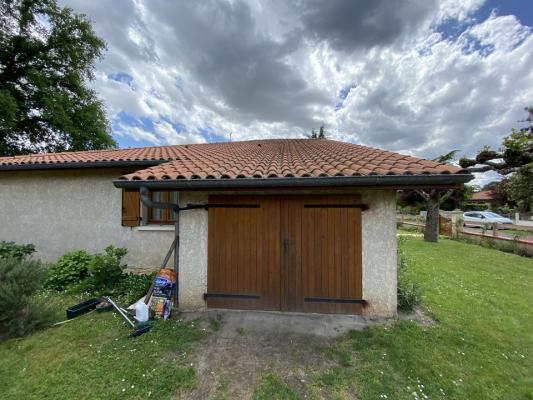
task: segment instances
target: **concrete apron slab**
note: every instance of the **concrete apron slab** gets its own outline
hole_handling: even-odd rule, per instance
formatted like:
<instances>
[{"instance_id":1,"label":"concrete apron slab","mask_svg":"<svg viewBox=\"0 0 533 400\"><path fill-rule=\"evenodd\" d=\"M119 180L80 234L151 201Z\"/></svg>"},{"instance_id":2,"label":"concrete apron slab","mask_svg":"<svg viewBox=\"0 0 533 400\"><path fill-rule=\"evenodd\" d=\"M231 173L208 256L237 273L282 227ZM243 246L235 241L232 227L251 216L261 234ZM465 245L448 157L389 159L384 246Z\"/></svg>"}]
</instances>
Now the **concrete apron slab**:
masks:
<instances>
[{"instance_id":1,"label":"concrete apron slab","mask_svg":"<svg viewBox=\"0 0 533 400\"><path fill-rule=\"evenodd\" d=\"M370 321L358 315L325 314L303 313L290 313L271 311L210 309L202 312L182 312L180 317L186 320L193 320L199 318L209 318L219 321L221 326L219 333L222 337L233 337L243 331L253 333L264 333L271 332L314 336L326 338L334 338L342 335L352 330L362 330L376 321Z\"/></svg>"}]
</instances>

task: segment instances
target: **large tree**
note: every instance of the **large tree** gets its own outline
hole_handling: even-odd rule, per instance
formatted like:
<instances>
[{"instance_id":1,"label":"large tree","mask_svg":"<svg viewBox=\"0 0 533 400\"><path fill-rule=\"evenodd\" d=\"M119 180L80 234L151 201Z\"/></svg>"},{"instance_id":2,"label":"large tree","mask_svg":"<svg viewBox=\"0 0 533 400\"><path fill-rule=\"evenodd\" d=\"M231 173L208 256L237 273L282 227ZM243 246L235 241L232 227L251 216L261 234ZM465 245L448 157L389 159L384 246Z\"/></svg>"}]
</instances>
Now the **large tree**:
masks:
<instances>
[{"instance_id":1,"label":"large tree","mask_svg":"<svg viewBox=\"0 0 533 400\"><path fill-rule=\"evenodd\" d=\"M482 172L492 170L496 171L504 176L504 181L503 186L510 200L514 201L520 208L525 211L530 210L533 205L533 186L532 182L533 174L533 107L526 107L525 109L528 114L526 119L521 122L526 122L527 126L520 129L512 129L512 133L503 140L501 150L495 151L486 146L473 159L463 158L459 161L460 165L464 168L468 168L471 172Z\"/></svg>"},{"instance_id":2,"label":"large tree","mask_svg":"<svg viewBox=\"0 0 533 400\"><path fill-rule=\"evenodd\" d=\"M453 189L448 190L445 192L439 189L431 189L429 190L422 190L416 191L426 200L427 208L427 212L424 233L424 240L430 242L438 242L440 206L454 193ZM459 150L453 150L448 153L433 159L433 161L441 163L449 163L454 159L455 155Z\"/></svg>"},{"instance_id":3,"label":"large tree","mask_svg":"<svg viewBox=\"0 0 533 400\"><path fill-rule=\"evenodd\" d=\"M2 0L0 4L0 156L22 154L47 151L82 150L109 148L116 145L110 134L102 103L88 84L93 78L94 63L102 54L106 45L93 31L90 22L84 15L76 14L71 9L58 7L56 0Z\"/></svg>"}]
</instances>

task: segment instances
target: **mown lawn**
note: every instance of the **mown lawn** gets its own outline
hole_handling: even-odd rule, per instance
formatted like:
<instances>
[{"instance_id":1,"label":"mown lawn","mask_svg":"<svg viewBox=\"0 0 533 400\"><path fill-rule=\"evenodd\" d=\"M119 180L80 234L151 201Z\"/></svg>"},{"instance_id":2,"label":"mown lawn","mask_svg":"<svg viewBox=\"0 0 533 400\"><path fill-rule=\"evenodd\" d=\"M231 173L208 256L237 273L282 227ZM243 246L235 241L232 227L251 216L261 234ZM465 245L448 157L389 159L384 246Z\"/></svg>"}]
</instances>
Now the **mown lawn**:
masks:
<instances>
[{"instance_id":1,"label":"mown lawn","mask_svg":"<svg viewBox=\"0 0 533 400\"><path fill-rule=\"evenodd\" d=\"M424 243L421 238L410 236L404 244L407 253L412 261L411 276L420 284L426 310L436 322L428 327L407 321L398 323L390 328L374 328L350 334L337 345L333 352L339 357L339 366L317 377L317 383L335 391L341 399L349 387L362 399L436 399L533 399L533 259L484 248L474 245L442 239L438 244Z\"/></svg>"},{"instance_id":2,"label":"mown lawn","mask_svg":"<svg viewBox=\"0 0 533 400\"><path fill-rule=\"evenodd\" d=\"M430 244L411 234L403 245L412 263L409 273L420 287L426 312L435 321L431 325L405 321L352 333L334 343L332 348L316 348L334 361L306 383L309 398L363 399L510 399L514 400L533 399L533 259L459 242L442 240L437 244ZM134 339L126 337L130 330L115 313L98 314L93 312L61 326L42 331L22 339L13 339L0 344L0 399L168 399L180 392L186 394L195 386L202 385L187 357L201 338L208 334L217 335L217 326L211 326L206 333L192 324L173 320L156 324L150 333ZM283 374L267 374L253 391L253 399L297 399L296 389L290 385Z\"/></svg>"},{"instance_id":3,"label":"mown lawn","mask_svg":"<svg viewBox=\"0 0 533 400\"><path fill-rule=\"evenodd\" d=\"M128 338L127 335L131 330L116 313L99 313L93 312L77 318L61 326L51 328L22 339L11 340L0 344L0 399L142 399L147 398L166 399L177 390L193 388L196 384L193 367L183 361L189 345L202 337L204 332L189 324L172 321L156 323L151 332L136 338Z\"/></svg>"}]
</instances>

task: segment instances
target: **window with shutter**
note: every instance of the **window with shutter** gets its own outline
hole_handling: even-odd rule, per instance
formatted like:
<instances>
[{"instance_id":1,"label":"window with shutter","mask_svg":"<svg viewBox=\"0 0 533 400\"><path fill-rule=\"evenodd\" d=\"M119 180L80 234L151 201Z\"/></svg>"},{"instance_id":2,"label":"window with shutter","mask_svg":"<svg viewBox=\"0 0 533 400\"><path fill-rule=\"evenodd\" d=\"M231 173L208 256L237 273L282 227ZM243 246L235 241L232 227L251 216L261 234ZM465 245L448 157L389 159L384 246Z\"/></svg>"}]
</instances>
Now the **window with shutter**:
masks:
<instances>
[{"instance_id":1,"label":"window with shutter","mask_svg":"<svg viewBox=\"0 0 533 400\"><path fill-rule=\"evenodd\" d=\"M122 226L126 226L131 227L140 225L140 196L138 190L128 189L123 189L122 194Z\"/></svg>"},{"instance_id":2,"label":"window with shutter","mask_svg":"<svg viewBox=\"0 0 533 400\"><path fill-rule=\"evenodd\" d=\"M174 224L176 219L175 214L173 210L165 209L148 208L148 223L151 224L161 224L159 225ZM174 203L178 202L178 191L155 191L150 193L151 198L153 202Z\"/></svg>"}]
</instances>

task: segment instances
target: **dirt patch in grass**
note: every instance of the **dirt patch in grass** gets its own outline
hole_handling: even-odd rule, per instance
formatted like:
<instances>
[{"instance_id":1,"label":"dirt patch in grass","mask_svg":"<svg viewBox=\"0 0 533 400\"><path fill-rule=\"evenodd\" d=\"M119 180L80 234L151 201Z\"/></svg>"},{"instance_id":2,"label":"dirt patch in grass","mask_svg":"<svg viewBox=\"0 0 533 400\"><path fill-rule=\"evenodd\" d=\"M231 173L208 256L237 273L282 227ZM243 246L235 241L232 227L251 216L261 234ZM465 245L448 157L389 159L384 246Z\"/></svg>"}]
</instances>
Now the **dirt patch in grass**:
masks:
<instances>
[{"instance_id":1,"label":"dirt patch in grass","mask_svg":"<svg viewBox=\"0 0 533 400\"><path fill-rule=\"evenodd\" d=\"M417 307L414 311L409 313L399 312L398 319L402 321L408 321L413 322L422 327L429 327L434 325L435 323L434 319L426 312L420 307Z\"/></svg>"},{"instance_id":2,"label":"dirt patch in grass","mask_svg":"<svg viewBox=\"0 0 533 400\"><path fill-rule=\"evenodd\" d=\"M197 380L197 387L191 391L181 391L175 394L175 399L262 399L267 395L273 399L291 399L295 398L324 399L335 398L328 393L329 388L316 384L317 378L326 371L339 366L339 356L332 351L335 339L275 331L267 329L263 331L249 331L237 326L222 317L215 322L207 318L197 322L201 326L210 327L212 331L188 357L188 361L194 368ZM352 396L345 399L356 398Z\"/></svg>"}]
</instances>

